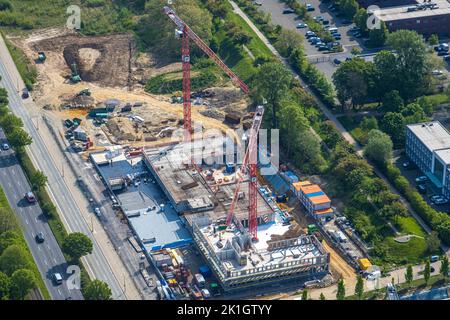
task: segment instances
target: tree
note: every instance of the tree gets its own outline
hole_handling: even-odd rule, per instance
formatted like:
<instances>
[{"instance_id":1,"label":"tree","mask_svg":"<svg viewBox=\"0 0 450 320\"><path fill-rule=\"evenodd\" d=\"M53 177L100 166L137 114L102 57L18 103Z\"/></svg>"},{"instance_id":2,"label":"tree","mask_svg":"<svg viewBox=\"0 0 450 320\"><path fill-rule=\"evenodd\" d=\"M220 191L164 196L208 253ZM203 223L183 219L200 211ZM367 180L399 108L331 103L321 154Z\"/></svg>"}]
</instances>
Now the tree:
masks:
<instances>
[{"instance_id":1,"label":"tree","mask_svg":"<svg viewBox=\"0 0 450 320\"><path fill-rule=\"evenodd\" d=\"M83 256L92 252L93 245L91 239L84 234L79 232L69 234L63 241L62 248L63 252L69 255L72 259L76 261Z\"/></svg>"},{"instance_id":2,"label":"tree","mask_svg":"<svg viewBox=\"0 0 450 320\"><path fill-rule=\"evenodd\" d=\"M428 87L430 70L430 65L429 67L425 41L421 35L414 31L408 30L399 30L389 35L387 41L387 45L391 47L396 52L395 59L395 65L392 65L391 73L393 73L398 80L397 87L400 94L405 100L410 100L423 94Z\"/></svg>"},{"instance_id":3,"label":"tree","mask_svg":"<svg viewBox=\"0 0 450 320\"><path fill-rule=\"evenodd\" d=\"M4 273L0 271L0 300L8 300L9 296L10 289L11 285L11 281L9 277Z\"/></svg>"},{"instance_id":4,"label":"tree","mask_svg":"<svg viewBox=\"0 0 450 320\"><path fill-rule=\"evenodd\" d=\"M255 76L254 85L256 89L255 95L257 100L261 102L265 99L272 112L271 116L272 128L278 128L278 123L277 114L281 107L282 100L285 99L288 90L292 80L292 76L281 63L275 62L270 62L262 65L259 71Z\"/></svg>"},{"instance_id":5,"label":"tree","mask_svg":"<svg viewBox=\"0 0 450 320\"><path fill-rule=\"evenodd\" d=\"M11 288L10 290L11 294L11 298L19 300L23 300L30 291L31 289L36 288L37 282L33 273L33 272L27 269L19 269L12 274L11 279Z\"/></svg>"},{"instance_id":6,"label":"tree","mask_svg":"<svg viewBox=\"0 0 450 320\"><path fill-rule=\"evenodd\" d=\"M430 45L438 45L439 43L439 38L437 34L433 34L429 37L428 41Z\"/></svg>"},{"instance_id":7,"label":"tree","mask_svg":"<svg viewBox=\"0 0 450 320\"><path fill-rule=\"evenodd\" d=\"M43 172L38 170L39 171L34 172L30 178L31 186L32 184L32 189L36 191L39 191L44 188L47 183L48 179L47 178Z\"/></svg>"},{"instance_id":8,"label":"tree","mask_svg":"<svg viewBox=\"0 0 450 320\"><path fill-rule=\"evenodd\" d=\"M19 127L23 127L23 123L21 119L21 118L18 117L9 112L6 115L2 116L0 120L0 124L5 132L12 132L15 128Z\"/></svg>"},{"instance_id":9,"label":"tree","mask_svg":"<svg viewBox=\"0 0 450 320\"><path fill-rule=\"evenodd\" d=\"M87 285L83 291L83 295L86 300L112 300L112 294L111 290L106 283L100 280L97 279L92 281Z\"/></svg>"},{"instance_id":10,"label":"tree","mask_svg":"<svg viewBox=\"0 0 450 320\"><path fill-rule=\"evenodd\" d=\"M325 161L321 153L321 149L319 140L308 130L306 131L298 133L299 137L297 138L298 143L294 149L293 158L294 163L298 163L299 165L303 165L303 169L307 172L316 172L321 170L321 167L325 165Z\"/></svg>"},{"instance_id":11,"label":"tree","mask_svg":"<svg viewBox=\"0 0 450 320\"><path fill-rule=\"evenodd\" d=\"M372 29L369 30L369 42L371 47L380 47L384 45L387 39L389 33L385 23L383 22L385 21L380 21L380 28L376 28Z\"/></svg>"},{"instance_id":12,"label":"tree","mask_svg":"<svg viewBox=\"0 0 450 320\"><path fill-rule=\"evenodd\" d=\"M393 112L387 112L383 117L381 123L381 127L383 131L390 135L395 146L400 146L404 143L405 139L405 119L401 113Z\"/></svg>"},{"instance_id":13,"label":"tree","mask_svg":"<svg viewBox=\"0 0 450 320\"><path fill-rule=\"evenodd\" d=\"M340 279L338 283L337 291L336 296L337 300L344 300L345 296L345 288L343 279Z\"/></svg>"},{"instance_id":14,"label":"tree","mask_svg":"<svg viewBox=\"0 0 450 320\"><path fill-rule=\"evenodd\" d=\"M405 217L408 215L408 211L404 205L400 201L396 201L392 203L385 205L379 210L379 214L387 219L393 219L397 222L398 217Z\"/></svg>"},{"instance_id":15,"label":"tree","mask_svg":"<svg viewBox=\"0 0 450 320\"><path fill-rule=\"evenodd\" d=\"M321 293L320 296L320 300L326 300L326 299L323 293Z\"/></svg>"},{"instance_id":16,"label":"tree","mask_svg":"<svg viewBox=\"0 0 450 320\"><path fill-rule=\"evenodd\" d=\"M382 101L383 109L388 112L399 112L402 107L403 107L404 103L404 102L399 93L397 90L393 90L385 94Z\"/></svg>"},{"instance_id":17,"label":"tree","mask_svg":"<svg viewBox=\"0 0 450 320\"><path fill-rule=\"evenodd\" d=\"M378 129L378 122L376 118L372 116L373 117L366 117L361 121L360 126L361 129L368 132L373 129Z\"/></svg>"},{"instance_id":18,"label":"tree","mask_svg":"<svg viewBox=\"0 0 450 320\"><path fill-rule=\"evenodd\" d=\"M449 271L449 264L447 255L444 255L444 256L441 263L440 272L443 277L446 283L448 277Z\"/></svg>"},{"instance_id":19,"label":"tree","mask_svg":"<svg viewBox=\"0 0 450 320\"><path fill-rule=\"evenodd\" d=\"M408 265L406 271L405 275L405 279L409 286L411 286L413 279L413 270L411 265Z\"/></svg>"},{"instance_id":20,"label":"tree","mask_svg":"<svg viewBox=\"0 0 450 320\"><path fill-rule=\"evenodd\" d=\"M303 37L295 30L287 29L283 29L277 38L277 41L275 42L275 46L282 56L287 57L289 57L293 50L301 46L301 45L303 41Z\"/></svg>"},{"instance_id":21,"label":"tree","mask_svg":"<svg viewBox=\"0 0 450 320\"><path fill-rule=\"evenodd\" d=\"M362 300L364 292L364 282L363 278L359 275L357 278L357 281L355 287L355 293L358 299L358 300Z\"/></svg>"},{"instance_id":22,"label":"tree","mask_svg":"<svg viewBox=\"0 0 450 320\"><path fill-rule=\"evenodd\" d=\"M369 158L375 162L379 164L384 164L390 161L392 157L393 145L391 138L386 134L376 129L372 129L369 133L367 143L364 149L364 154Z\"/></svg>"},{"instance_id":23,"label":"tree","mask_svg":"<svg viewBox=\"0 0 450 320\"><path fill-rule=\"evenodd\" d=\"M308 294L307 290L303 290L302 293L302 299L300 300L308 300Z\"/></svg>"},{"instance_id":24,"label":"tree","mask_svg":"<svg viewBox=\"0 0 450 320\"><path fill-rule=\"evenodd\" d=\"M280 129L280 135L282 143L286 148L287 156L291 158L292 152L297 145L300 137L300 133L302 133L308 129L309 125L308 121L305 117L300 107L293 103L288 103L282 107L279 113Z\"/></svg>"},{"instance_id":25,"label":"tree","mask_svg":"<svg viewBox=\"0 0 450 320\"><path fill-rule=\"evenodd\" d=\"M371 79L372 81L374 70L374 66L372 63L360 58L355 58L351 60L343 62L332 76L333 82L337 91L337 97L343 107L349 101L354 108L365 103L370 95L370 91L373 85Z\"/></svg>"},{"instance_id":26,"label":"tree","mask_svg":"<svg viewBox=\"0 0 450 320\"><path fill-rule=\"evenodd\" d=\"M430 278L431 272L430 262L428 260L425 265L424 272L423 270L424 279L427 286Z\"/></svg>"},{"instance_id":27,"label":"tree","mask_svg":"<svg viewBox=\"0 0 450 320\"><path fill-rule=\"evenodd\" d=\"M233 34L233 42L238 45L245 45L251 42L252 38L249 34L241 30Z\"/></svg>"},{"instance_id":28,"label":"tree","mask_svg":"<svg viewBox=\"0 0 450 320\"><path fill-rule=\"evenodd\" d=\"M436 231L432 231L426 240L427 248L429 253L434 253L438 251L440 247L441 243L437 233Z\"/></svg>"},{"instance_id":29,"label":"tree","mask_svg":"<svg viewBox=\"0 0 450 320\"><path fill-rule=\"evenodd\" d=\"M22 152L24 147L31 144L32 143L32 139L30 135L25 131L21 128L16 127L10 134L8 138L9 141L11 145L16 151L21 152Z\"/></svg>"},{"instance_id":30,"label":"tree","mask_svg":"<svg viewBox=\"0 0 450 320\"><path fill-rule=\"evenodd\" d=\"M361 50L357 47L353 47L351 51L351 53L353 56L357 56L357 55L361 54Z\"/></svg>"},{"instance_id":31,"label":"tree","mask_svg":"<svg viewBox=\"0 0 450 320\"><path fill-rule=\"evenodd\" d=\"M9 230L11 230L17 227L18 227L17 221L15 216L11 214L8 210L2 207L0 207L0 234L1 234ZM0 255L1 253L3 251L0 251Z\"/></svg>"},{"instance_id":32,"label":"tree","mask_svg":"<svg viewBox=\"0 0 450 320\"><path fill-rule=\"evenodd\" d=\"M14 244L5 249L0 258L0 270L10 276L18 269L27 269L31 268L31 265L29 257L27 253L24 248L18 245Z\"/></svg>"}]
</instances>

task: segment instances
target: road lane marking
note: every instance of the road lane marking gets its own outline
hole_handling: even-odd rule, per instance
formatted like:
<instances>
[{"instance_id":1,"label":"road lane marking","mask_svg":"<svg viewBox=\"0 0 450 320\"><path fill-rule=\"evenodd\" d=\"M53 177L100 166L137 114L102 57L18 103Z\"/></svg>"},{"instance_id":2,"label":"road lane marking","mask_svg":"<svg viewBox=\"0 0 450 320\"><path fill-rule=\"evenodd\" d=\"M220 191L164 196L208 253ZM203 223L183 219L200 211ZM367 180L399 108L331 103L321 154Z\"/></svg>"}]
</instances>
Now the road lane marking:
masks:
<instances>
[{"instance_id":1,"label":"road lane marking","mask_svg":"<svg viewBox=\"0 0 450 320\"><path fill-rule=\"evenodd\" d=\"M25 221L28 226L29 222L27 218Z\"/></svg>"},{"instance_id":2,"label":"road lane marking","mask_svg":"<svg viewBox=\"0 0 450 320\"><path fill-rule=\"evenodd\" d=\"M53 257L53 260L56 265L57 261L55 257Z\"/></svg>"},{"instance_id":3,"label":"road lane marking","mask_svg":"<svg viewBox=\"0 0 450 320\"><path fill-rule=\"evenodd\" d=\"M39 251L42 251L41 247L39 246L37 247Z\"/></svg>"}]
</instances>

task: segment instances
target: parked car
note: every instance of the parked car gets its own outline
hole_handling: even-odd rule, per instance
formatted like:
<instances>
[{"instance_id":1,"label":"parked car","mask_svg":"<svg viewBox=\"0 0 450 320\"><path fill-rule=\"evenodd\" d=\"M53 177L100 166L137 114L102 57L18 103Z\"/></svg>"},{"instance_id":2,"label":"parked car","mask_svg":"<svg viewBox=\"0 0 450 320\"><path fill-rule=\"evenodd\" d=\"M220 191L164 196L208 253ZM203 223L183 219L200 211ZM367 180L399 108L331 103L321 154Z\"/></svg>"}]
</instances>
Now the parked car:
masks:
<instances>
[{"instance_id":1,"label":"parked car","mask_svg":"<svg viewBox=\"0 0 450 320\"><path fill-rule=\"evenodd\" d=\"M324 20L324 17L322 16L316 16L312 18L314 19L313 20L317 21L315 22L320 22Z\"/></svg>"},{"instance_id":2,"label":"parked car","mask_svg":"<svg viewBox=\"0 0 450 320\"><path fill-rule=\"evenodd\" d=\"M430 179L426 176L420 176L416 178L415 181L418 184L422 184Z\"/></svg>"},{"instance_id":3,"label":"parked car","mask_svg":"<svg viewBox=\"0 0 450 320\"><path fill-rule=\"evenodd\" d=\"M418 192L421 194L426 194L427 190L426 186L424 184L421 184L417 185Z\"/></svg>"},{"instance_id":4,"label":"parked car","mask_svg":"<svg viewBox=\"0 0 450 320\"><path fill-rule=\"evenodd\" d=\"M443 55L443 60L446 61L450 61L450 55L445 55L444 57Z\"/></svg>"},{"instance_id":5,"label":"parked car","mask_svg":"<svg viewBox=\"0 0 450 320\"><path fill-rule=\"evenodd\" d=\"M68 128L72 127L74 124L72 120L68 119L67 118L64 122L65 126Z\"/></svg>"},{"instance_id":6,"label":"parked car","mask_svg":"<svg viewBox=\"0 0 450 320\"><path fill-rule=\"evenodd\" d=\"M329 20L324 19L323 21L322 19L322 24L325 25L329 25Z\"/></svg>"},{"instance_id":7,"label":"parked car","mask_svg":"<svg viewBox=\"0 0 450 320\"><path fill-rule=\"evenodd\" d=\"M97 206L95 209L94 207L94 211L97 216L100 216L101 214L100 210Z\"/></svg>"},{"instance_id":8,"label":"parked car","mask_svg":"<svg viewBox=\"0 0 450 320\"><path fill-rule=\"evenodd\" d=\"M341 64L341 61L338 59L336 58L332 61L337 65Z\"/></svg>"},{"instance_id":9,"label":"parked car","mask_svg":"<svg viewBox=\"0 0 450 320\"><path fill-rule=\"evenodd\" d=\"M446 51L440 51L436 54L439 56L444 56L448 55L448 52Z\"/></svg>"},{"instance_id":10,"label":"parked car","mask_svg":"<svg viewBox=\"0 0 450 320\"><path fill-rule=\"evenodd\" d=\"M305 23L299 23L298 25L297 23L297 28L306 28L309 26Z\"/></svg>"},{"instance_id":11,"label":"parked car","mask_svg":"<svg viewBox=\"0 0 450 320\"><path fill-rule=\"evenodd\" d=\"M438 205L443 205L448 203L448 200L446 198L442 197L443 198L439 198L434 201L434 204L440 206Z\"/></svg>"},{"instance_id":12,"label":"parked car","mask_svg":"<svg viewBox=\"0 0 450 320\"><path fill-rule=\"evenodd\" d=\"M262 6L262 2L258 1L253 1L253 4L257 6Z\"/></svg>"},{"instance_id":13,"label":"parked car","mask_svg":"<svg viewBox=\"0 0 450 320\"><path fill-rule=\"evenodd\" d=\"M347 25L352 23L352 21L348 19L343 19L342 22L342 24Z\"/></svg>"},{"instance_id":14,"label":"parked car","mask_svg":"<svg viewBox=\"0 0 450 320\"><path fill-rule=\"evenodd\" d=\"M433 70L432 73L432 75L437 76L442 75L443 73L443 71L441 70L435 69L437 70Z\"/></svg>"},{"instance_id":15,"label":"parked car","mask_svg":"<svg viewBox=\"0 0 450 320\"><path fill-rule=\"evenodd\" d=\"M285 8L282 13L285 14L290 14L295 13L295 10L291 8Z\"/></svg>"},{"instance_id":16,"label":"parked car","mask_svg":"<svg viewBox=\"0 0 450 320\"><path fill-rule=\"evenodd\" d=\"M3 143L2 145L2 149L5 151L9 150L10 148L8 144L7 143Z\"/></svg>"},{"instance_id":17,"label":"parked car","mask_svg":"<svg viewBox=\"0 0 450 320\"><path fill-rule=\"evenodd\" d=\"M306 4L307 11L315 11L315 9L313 5L311 4Z\"/></svg>"},{"instance_id":18,"label":"parked car","mask_svg":"<svg viewBox=\"0 0 450 320\"><path fill-rule=\"evenodd\" d=\"M439 260L439 256L438 255L434 255L430 257L430 262L437 262Z\"/></svg>"}]
</instances>

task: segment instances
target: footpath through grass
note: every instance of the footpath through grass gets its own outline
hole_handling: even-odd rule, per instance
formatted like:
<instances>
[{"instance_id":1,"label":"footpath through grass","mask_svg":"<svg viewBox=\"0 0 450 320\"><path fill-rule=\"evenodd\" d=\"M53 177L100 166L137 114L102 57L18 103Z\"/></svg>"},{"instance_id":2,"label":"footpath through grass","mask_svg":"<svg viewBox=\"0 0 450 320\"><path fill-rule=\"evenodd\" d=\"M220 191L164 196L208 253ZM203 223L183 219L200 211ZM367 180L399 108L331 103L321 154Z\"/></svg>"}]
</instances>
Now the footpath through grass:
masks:
<instances>
[{"instance_id":1,"label":"footpath through grass","mask_svg":"<svg viewBox=\"0 0 450 320\"><path fill-rule=\"evenodd\" d=\"M40 273L32 255L30 251L23 235L22 230L19 223L17 218L9 203L7 198L2 188L0 186L0 209L2 209L2 214L8 215L8 217L3 217L3 219L15 222L10 225L10 229L6 231L14 231L21 237L19 239L15 239L14 244L19 246L25 249L28 259L30 262L30 268L34 275L39 289L43 296L45 300L50 300L51 298L49 293ZM5 230L4 232L0 232L0 236L6 232Z\"/></svg>"}]
</instances>

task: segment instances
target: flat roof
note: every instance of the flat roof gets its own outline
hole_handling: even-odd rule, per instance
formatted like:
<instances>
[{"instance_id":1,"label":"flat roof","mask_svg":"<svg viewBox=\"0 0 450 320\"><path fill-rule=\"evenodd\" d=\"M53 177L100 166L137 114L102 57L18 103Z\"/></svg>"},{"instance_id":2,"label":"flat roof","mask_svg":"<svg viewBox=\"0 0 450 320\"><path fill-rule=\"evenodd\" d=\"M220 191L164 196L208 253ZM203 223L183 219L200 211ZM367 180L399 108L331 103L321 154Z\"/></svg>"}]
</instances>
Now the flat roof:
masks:
<instances>
[{"instance_id":1,"label":"flat roof","mask_svg":"<svg viewBox=\"0 0 450 320\"><path fill-rule=\"evenodd\" d=\"M331 201L327 195L318 195L320 196L316 196L308 198L311 203L314 204L319 204L331 202Z\"/></svg>"},{"instance_id":2,"label":"flat roof","mask_svg":"<svg viewBox=\"0 0 450 320\"><path fill-rule=\"evenodd\" d=\"M434 122L429 122L407 125L407 126L426 147L431 151L450 148L450 134L445 128L439 121L432 121Z\"/></svg>"},{"instance_id":3,"label":"flat roof","mask_svg":"<svg viewBox=\"0 0 450 320\"><path fill-rule=\"evenodd\" d=\"M432 9L420 10L408 12L407 8L415 5L410 5L400 6L388 8L382 8L374 12L375 16L384 21L390 21L411 19L415 19L425 17L444 15L450 14L450 3L446 0L433 0L432 2L436 4L440 8L431 10Z\"/></svg>"},{"instance_id":4,"label":"flat roof","mask_svg":"<svg viewBox=\"0 0 450 320\"><path fill-rule=\"evenodd\" d=\"M204 164L197 166L202 170L200 176L196 169L183 164L182 160L188 159L183 151L183 143L175 146L159 148L144 148L144 154L148 163L156 174L166 190L171 196L176 205L190 199L197 199L206 198L215 204L214 209L206 211L206 214L211 216L216 219L227 216L236 188L236 173L226 174L225 171L226 164L220 164L206 165ZM248 197L249 182L248 177L245 177L240 187L241 196L236 204L235 211L235 216L240 217L248 217L249 195ZM257 211L259 216L273 213L274 210L270 203L258 191L257 198ZM213 178L219 170L228 178L228 182L223 181L219 184ZM197 215L200 213L186 211L186 218L192 214ZM216 155L221 157L224 155Z\"/></svg>"},{"instance_id":5,"label":"flat roof","mask_svg":"<svg viewBox=\"0 0 450 320\"><path fill-rule=\"evenodd\" d=\"M299 189L305 194L307 194L319 192L323 191L321 189L318 185L306 185L308 186L303 186Z\"/></svg>"},{"instance_id":6,"label":"flat roof","mask_svg":"<svg viewBox=\"0 0 450 320\"><path fill-rule=\"evenodd\" d=\"M304 186L311 185L311 182L307 180L305 181L301 181L293 183L294 188L299 191L303 185Z\"/></svg>"},{"instance_id":7,"label":"flat roof","mask_svg":"<svg viewBox=\"0 0 450 320\"><path fill-rule=\"evenodd\" d=\"M167 198L157 184L151 183L149 179L145 184L142 178L150 176L150 173L143 164L143 156L129 158L125 154L124 150L120 148L91 154L91 161L97 165L98 170L106 182L114 179L127 178L133 180L138 177L140 182L136 184L132 183L124 191L114 193L124 212L140 240L148 251L156 250L160 247L171 246L179 242L187 242L192 241L191 235L182 223L176 211L168 205ZM108 159L105 165L104 159Z\"/></svg>"},{"instance_id":8,"label":"flat roof","mask_svg":"<svg viewBox=\"0 0 450 320\"><path fill-rule=\"evenodd\" d=\"M440 159L446 165L450 164L450 149L441 149L443 150L439 150L435 151L435 153Z\"/></svg>"}]
</instances>

